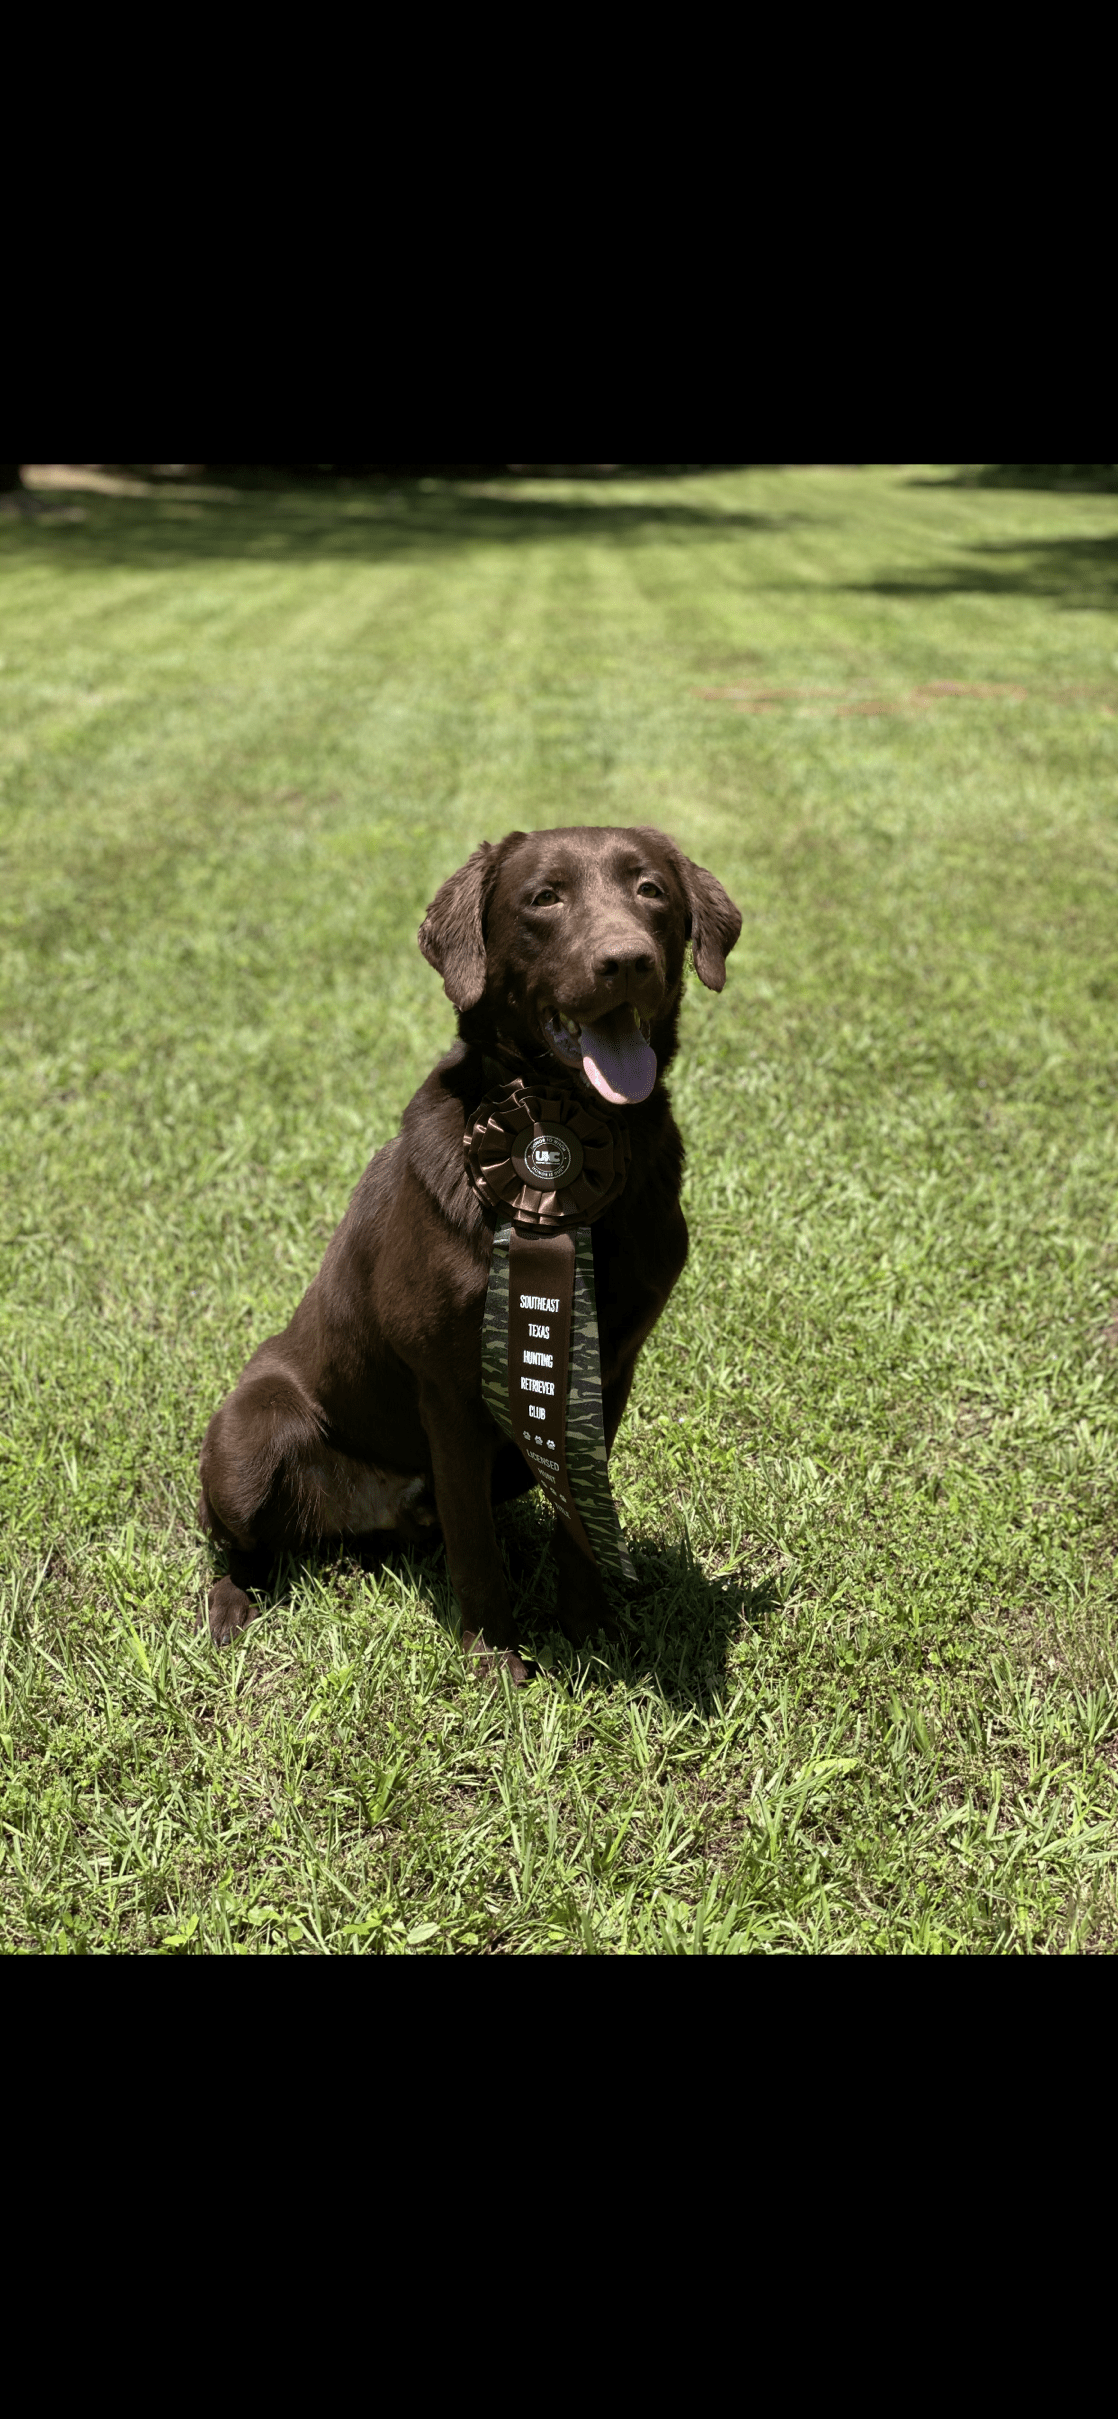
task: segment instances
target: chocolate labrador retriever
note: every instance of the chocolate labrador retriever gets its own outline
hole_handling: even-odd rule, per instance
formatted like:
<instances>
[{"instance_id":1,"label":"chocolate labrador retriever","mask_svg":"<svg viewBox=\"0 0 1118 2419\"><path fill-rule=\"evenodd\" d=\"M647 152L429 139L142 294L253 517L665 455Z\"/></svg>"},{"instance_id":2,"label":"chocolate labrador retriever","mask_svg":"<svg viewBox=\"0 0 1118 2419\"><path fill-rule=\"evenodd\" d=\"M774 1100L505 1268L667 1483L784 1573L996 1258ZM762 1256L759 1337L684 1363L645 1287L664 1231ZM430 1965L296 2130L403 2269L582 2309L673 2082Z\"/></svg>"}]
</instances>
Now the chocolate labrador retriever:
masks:
<instances>
[{"instance_id":1,"label":"chocolate labrador retriever","mask_svg":"<svg viewBox=\"0 0 1118 2419\"><path fill-rule=\"evenodd\" d=\"M374 1155L314 1281L284 1332L261 1345L208 1427L201 1458L201 1521L229 1556L230 1572L212 1587L209 1617L214 1640L225 1644L252 1616L251 1596L280 1552L319 1540L394 1530L414 1540L440 1526L469 1651L500 1656L515 1682L524 1679L492 1508L536 1483L517 1447L501 1435L481 1396L481 1336L495 1222L464 1174L463 1135L495 1072L560 1065L568 1080L623 1113L632 1149L625 1189L592 1227L606 1445L611 1447L632 1385L637 1357L683 1267L689 1242L679 1200L683 1148L661 1077L675 1052L686 943L701 982L719 991L742 918L718 881L654 829L581 828L511 835L481 848L440 888L417 937L458 1013L459 1040L408 1104L400 1134ZM609 1620L598 1571L557 1523L561 1622L576 1641Z\"/></svg>"}]
</instances>

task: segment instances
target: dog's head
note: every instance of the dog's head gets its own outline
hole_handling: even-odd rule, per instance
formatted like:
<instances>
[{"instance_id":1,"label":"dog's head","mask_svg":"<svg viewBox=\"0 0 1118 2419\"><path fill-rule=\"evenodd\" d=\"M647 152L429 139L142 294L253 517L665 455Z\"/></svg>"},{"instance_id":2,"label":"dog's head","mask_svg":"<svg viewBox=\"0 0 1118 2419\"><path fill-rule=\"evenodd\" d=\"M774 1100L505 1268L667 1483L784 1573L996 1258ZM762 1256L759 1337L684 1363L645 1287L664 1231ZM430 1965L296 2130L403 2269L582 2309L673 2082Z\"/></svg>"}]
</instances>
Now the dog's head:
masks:
<instances>
[{"instance_id":1,"label":"dog's head","mask_svg":"<svg viewBox=\"0 0 1118 2419\"><path fill-rule=\"evenodd\" d=\"M715 877L686 858L669 838L655 830L585 828L509 835L497 845L483 844L439 890L417 937L425 958L442 974L465 1040L482 1045L509 1042L531 1059L544 1048L612 1103L635 1103L647 1097L672 1053L687 941L699 979L712 991L723 988L726 958L740 933L741 915Z\"/></svg>"}]
</instances>

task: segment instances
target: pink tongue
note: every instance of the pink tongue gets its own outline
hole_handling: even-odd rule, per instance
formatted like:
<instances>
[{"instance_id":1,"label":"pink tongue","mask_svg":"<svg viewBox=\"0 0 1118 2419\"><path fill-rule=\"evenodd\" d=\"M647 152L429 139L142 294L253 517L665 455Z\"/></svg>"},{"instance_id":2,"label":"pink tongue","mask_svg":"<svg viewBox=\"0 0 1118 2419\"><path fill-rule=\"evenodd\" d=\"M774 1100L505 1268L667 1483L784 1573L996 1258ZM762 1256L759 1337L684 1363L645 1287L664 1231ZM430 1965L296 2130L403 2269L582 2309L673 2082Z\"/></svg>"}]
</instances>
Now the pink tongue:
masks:
<instances>
[{"instance_id":1,"label":"pink tongue","mask_svg":"<svg viewBox=\"0 0 1118 2419\"><path fill-rule=\"evenodd\" d=\"M641 1102L651 1093L657 1077L657 1059L649 1043L645 1040L629 1009L621 1008L603 1019L582 1026L583 1072L602 1097L613 1105Z\"/></svg>"}]
</instances>

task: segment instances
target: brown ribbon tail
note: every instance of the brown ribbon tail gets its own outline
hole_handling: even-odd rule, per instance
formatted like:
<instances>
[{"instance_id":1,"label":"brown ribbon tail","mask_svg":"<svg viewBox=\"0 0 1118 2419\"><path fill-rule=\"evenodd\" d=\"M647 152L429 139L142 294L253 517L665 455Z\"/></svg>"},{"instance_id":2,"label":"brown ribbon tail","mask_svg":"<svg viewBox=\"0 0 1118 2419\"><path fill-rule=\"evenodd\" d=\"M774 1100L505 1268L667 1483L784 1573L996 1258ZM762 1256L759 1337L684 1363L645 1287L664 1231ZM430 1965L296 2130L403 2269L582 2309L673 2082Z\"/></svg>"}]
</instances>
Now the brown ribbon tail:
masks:
<instances>
[{"instance_id":1,"label":"brown ribbon tail","mask_svg":"<svg viewBox=\"0 0 1118 2419\"><path fill-rule=\"evenodd\" d=\"M610 1488L603 1412L592 1231L582 1223L574 1235L518 1234L506 1217L497 1221L482 1329L482 1399L502 1434L510 1436L545 1496L582 1551L605 1573L634 1578ZM532 1418L529 1404L545 1416Z\"/></svg>"},{"instance_id":2,"label":"brown ribbon tail","mask_svg":"<svg viewBox=\"0 0 1118 2419\"><path fill-rule=\"evenodd\" d=\"M598 1560L575 1501L567 1466L566 1423L575 1268L575 1242L570 1233L524 1237L512 1229L508 1259L508 1395L513 1437L557 1514L583 1554L594 1564Z\"/></svg>"}]
</instances>

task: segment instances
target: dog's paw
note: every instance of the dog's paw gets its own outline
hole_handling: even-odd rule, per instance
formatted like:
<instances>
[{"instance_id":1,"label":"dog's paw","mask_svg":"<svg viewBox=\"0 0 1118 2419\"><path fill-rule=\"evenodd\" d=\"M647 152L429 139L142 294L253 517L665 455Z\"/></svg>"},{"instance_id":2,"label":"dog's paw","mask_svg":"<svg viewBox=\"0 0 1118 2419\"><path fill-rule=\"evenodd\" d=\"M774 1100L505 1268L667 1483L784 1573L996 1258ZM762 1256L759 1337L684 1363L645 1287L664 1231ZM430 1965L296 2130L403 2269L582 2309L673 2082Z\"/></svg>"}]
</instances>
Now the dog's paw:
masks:
<instances>
[{"instance_id":1,"label":"dog's paw","mask_svg":"<svg viewBox=\"0 0 1118 2419\"><path fill-rule=\"evenodd\" d=\"M237 1633L245 1628L253 1617L254 1608L248 1595L227 1576L219 1580L211 1590L209 1602L209 1625L214 1642L220 1646L229 1644Z\"/></svg>"},{"instance_id":2,"label":"dog's paw","mask_svg":"<svg viewBox=\"0 0 1118 2419\"><path fill-rule=\"evenodd\" d=\"M624 1632L607 1607L586 1615L560 1605L558 1615L560 1627L570 1643L577 1647L589 1645L596 1639L603 1639L611 1645L621 1644Z\"/></svg>"},{"instance_id":3,"label":"dog's paw","mask_svg":"<svg viewBox=\"0 0 1118 2419\"><path fill-rule=\"evenodd\" d=\"M528 1669L515 1648L494 1649L489 1646L482 1632L466 1631L462 1634L462 1646L469 1667L484 1676L495 1676L501 1668L506 1671L513 1687L526 1686L529 1676Z\"/></svg>"},{"instance_id":4,"label":"dog's paw","mask_svg":"<svg viewBox=\"0 0 1118 2419\"><path fill-rule=\"evenodd\" d=\"M580 1571L561 1573L557 1610L560 1626L570 1642L583 1647L596 1637L603 1637L613 1645L620 1641L622 1632L597 1574L584 1565Z\"/></svg>"}]
</instances>

